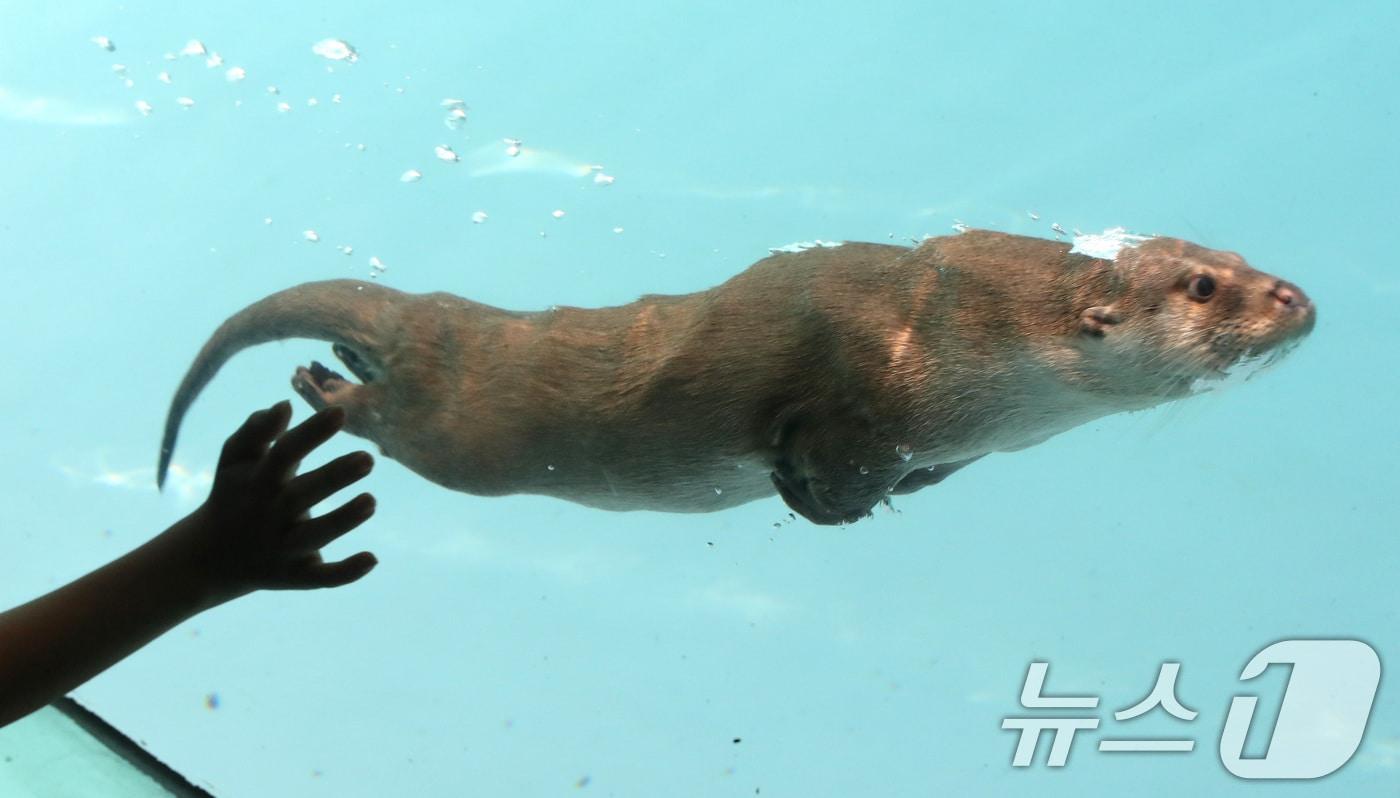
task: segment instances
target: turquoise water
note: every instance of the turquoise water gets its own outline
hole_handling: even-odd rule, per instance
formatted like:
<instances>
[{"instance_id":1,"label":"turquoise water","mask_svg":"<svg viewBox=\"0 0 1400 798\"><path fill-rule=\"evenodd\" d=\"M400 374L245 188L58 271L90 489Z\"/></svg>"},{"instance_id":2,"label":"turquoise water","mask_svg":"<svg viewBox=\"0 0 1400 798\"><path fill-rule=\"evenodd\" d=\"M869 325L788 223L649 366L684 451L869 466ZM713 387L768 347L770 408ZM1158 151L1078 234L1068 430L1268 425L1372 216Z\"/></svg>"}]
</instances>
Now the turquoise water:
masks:
<instances>
[{"instance_id":1,"label":"turquoise water","mask_svg":"<svg viewBox=\"0 0 1400 798\"><path fill-rule=\"evenodd\" d=\"M223 438L248 411L288 396L292 368L330 354L315 341L267 345L235 358L195 405L182 434L173 489L155 494L152 475L165 405L198 346L226 315L269 292L312 279L370 276L372 256L388 267L376 280L407 291L445 290L504 307L595 306L713 286L781 244L813 238L901 242L967 225L1051 237L1051 223L1087 231L1121 225L1233 250L1306 288L1321 311L1315 334L1277 369L1229 391L1087 425L1025 452L996 456L847 529L792 523L776 497L715 515L613 514L537 497L479 498L440 489L384 458L370 480L379 515L331 551L375 550L382 565L359 585L316 594L259 594L194 619L76 692L79 698L217 795L969 795L1392 794L1400 777L1400 702L1384 676L1362 748L1342 771L1316 782L1248 783L1227 774L1215 752L1231 695L1254 692L1276 707L1284 676L1237 681L1252 654L1284 637L1366 639L1387 668L1400 666L1395 608L1400 273L1395 262L1400 10L1394 3L958 4L425 4L316 10L252 0L235 4L75 3L7 8L0 26L0 334L7 342L0 605L12 606L139 544L199 503ZM1077 739L1067 768L1012 768L1011 717L1030 661L1051 662L1047 692L1101 695L1102 728ZM1182 662L1178 694L1197 720L1111 720L1150 691L1162 661ZM1137 735L1196 739L1191 754L1100 754L1097 739ZM525 170L499 172L504 137L550 153ZM326 37L352 42L358 62L329 61L310 49ZM179 52L192 38L223 56L221 67ZM465 100L467 123L450 129L443 98ZM612 185L570 171L598 164ZM359 447L343 436L319 460Z\"/></svg>"}]
</instances>

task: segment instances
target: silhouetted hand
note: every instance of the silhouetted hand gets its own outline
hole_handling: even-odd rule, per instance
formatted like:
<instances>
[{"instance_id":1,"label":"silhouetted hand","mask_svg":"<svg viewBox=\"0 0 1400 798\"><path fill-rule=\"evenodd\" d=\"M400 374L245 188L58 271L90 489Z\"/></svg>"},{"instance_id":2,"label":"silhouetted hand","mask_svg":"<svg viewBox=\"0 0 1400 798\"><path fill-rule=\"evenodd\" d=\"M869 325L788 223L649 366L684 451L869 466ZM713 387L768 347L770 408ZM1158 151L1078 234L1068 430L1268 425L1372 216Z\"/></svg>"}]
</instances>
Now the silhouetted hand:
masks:
<instances>
[{"instance_id":1,"label":"silhouetted hand","mask_svg":"<svg viewBox=\"0 0 1400 798\"><path fill-rule=\"evenodd\" d=\"M321 517L310 518L309 508L369 474L374 460L364 451L347 454L303 475L295 474L303 458L334 435L344 425L343 409L325 408L291 430L286 430L291 414L290 404L285 401L253 414L225 443L208 500L195 513L188 531L200 539L190 541L200 568L205 569L213 604L259 589L302 589L341 586L360 579L378 563L373 555L364 551L337 562L325 563L318 550L370 518L376 508L373 497L366 492Z\"/></svg>"},{"instance_id":2,"label":"silhouetted hand","mask_svg":"<svg viewBox=\"0 0 1400 798\"><path fill-rule=\"evenodd\" d=\"M316 588L343 585L363 577L378 561L366 551L335 563L324 563L318 550L371 517L376 505L368 493L316 519L309 516L310 507L370 473L374 460L365 452L350 453L299 477L295 472L304 457L335 434L345 422L341 408L324 409L289 432L290 404L284 402L252 415L225 443L209 499L191 514L132 551L70 583L0 615L0 726L25 715L97 674L182 621L216 605L258 589Z\"/></svg>"}]
</instances>

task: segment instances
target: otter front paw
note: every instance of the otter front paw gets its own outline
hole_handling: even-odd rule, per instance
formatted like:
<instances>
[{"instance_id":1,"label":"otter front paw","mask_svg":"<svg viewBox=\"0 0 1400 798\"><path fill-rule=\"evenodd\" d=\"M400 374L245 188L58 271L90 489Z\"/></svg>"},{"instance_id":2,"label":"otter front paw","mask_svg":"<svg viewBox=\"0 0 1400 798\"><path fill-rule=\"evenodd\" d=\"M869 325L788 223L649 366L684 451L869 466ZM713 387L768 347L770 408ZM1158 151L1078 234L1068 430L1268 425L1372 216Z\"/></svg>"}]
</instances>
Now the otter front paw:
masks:
<instances>
[{"instance_id":1,"label":"otter front paw","mask_svg":"<svg viewBox=\"0 0 1400 798\"><path fill-rule=\"evenodd\" d=\"M795 512L813 523L823 525L834 525L851 523L870 514L873 502L858 508L842 508L827 485L819 480L798 474L791 464L785 461L779 461L770 476L773 483L786 504Z\"/></svg>"}]
</instances>

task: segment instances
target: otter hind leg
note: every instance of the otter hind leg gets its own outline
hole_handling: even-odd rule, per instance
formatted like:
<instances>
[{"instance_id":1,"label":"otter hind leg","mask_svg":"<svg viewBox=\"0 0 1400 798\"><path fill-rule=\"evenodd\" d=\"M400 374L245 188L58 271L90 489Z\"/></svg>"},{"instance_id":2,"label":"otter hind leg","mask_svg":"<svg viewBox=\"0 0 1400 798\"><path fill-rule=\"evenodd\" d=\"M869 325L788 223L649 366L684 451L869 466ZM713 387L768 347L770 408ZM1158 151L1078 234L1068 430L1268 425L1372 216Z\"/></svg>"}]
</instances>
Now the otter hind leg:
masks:
<instances>
[{"instance_id":1,"label":"otter hind leg","mask_svg":"<svg viewBox=\"0 0 1400 798\"><path fill-rule=\"evenodd\" d=\"M298 364L297 370L291 379L291 388L310 404L312 410L322 410L326 407L345 406L347 414L356 403L356 393L361 392L361 386L357 385L321 364L311 361L311 369Z\"/></svg>"},{"instance_id":2,"label":"otter hind leg","mask_svg":"<svg viewBox=\"0 0 1400 798\"><path fill-rule=\"evenodd\" d=\"M379 379L380 374L368 360L350 347L340 343L334 343L331 350L351 372L357 378L362 382L368 383Z\"/></svg>"},{"instance_id":3,"label":"otter hind leg","mask_svg":"<svg viewBox=\"0 0 1400 798\"><path fill-rule=\"evenodd\" d=\"M382 438L383 426L379 403L381 386L354 383L318 362L313 361L309 367L297 367L291 382L293 389L316 411L331 407L342 407L346 413L344 431L374 441L386 456L391 456L388 447Z\"/></svg>"}]
</instances>

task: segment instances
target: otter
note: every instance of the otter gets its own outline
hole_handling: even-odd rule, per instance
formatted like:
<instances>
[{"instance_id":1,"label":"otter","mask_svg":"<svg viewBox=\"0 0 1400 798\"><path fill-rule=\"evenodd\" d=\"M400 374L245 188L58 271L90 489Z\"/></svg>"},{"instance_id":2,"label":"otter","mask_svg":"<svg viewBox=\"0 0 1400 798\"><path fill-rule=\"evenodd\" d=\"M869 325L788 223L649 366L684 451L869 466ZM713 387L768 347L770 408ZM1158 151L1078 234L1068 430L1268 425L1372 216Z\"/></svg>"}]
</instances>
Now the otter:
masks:
<instances>
[{"instance_id":1,"label":"otter","mask_svg":"<svg viewBox=\"0 0 1400 798\"><path fill-rule=\"evenodd\" d=\"M1191 396L1238 369L1277 360L1314 327L1315 308L1299 287L1250 267L1241 256L1166 237L1109 236L1110 247L1073 248L1066 242L976 230L927 240L915 247L853 242L776 252L715 288L685 295L646 295L628 305L597 309L557 307L535 312L508 311L445 293L409 294L375 283L341 279L303 284L266 297L227 319L199 352L170 404L159 461L158 483L163 483L182 419L198 394L230 357L245 347L292 336L326 340L357 383L317 362L296 369L291 385L313 408L344 407L347 431L375 442L384 454L439 485L479 495L544 494L607 510L715 511L778 493L794 512L817 524L852 523L888 497L933 485L985 454L1020 450L1092 419Z\"/></svg>"}]
</instances>

